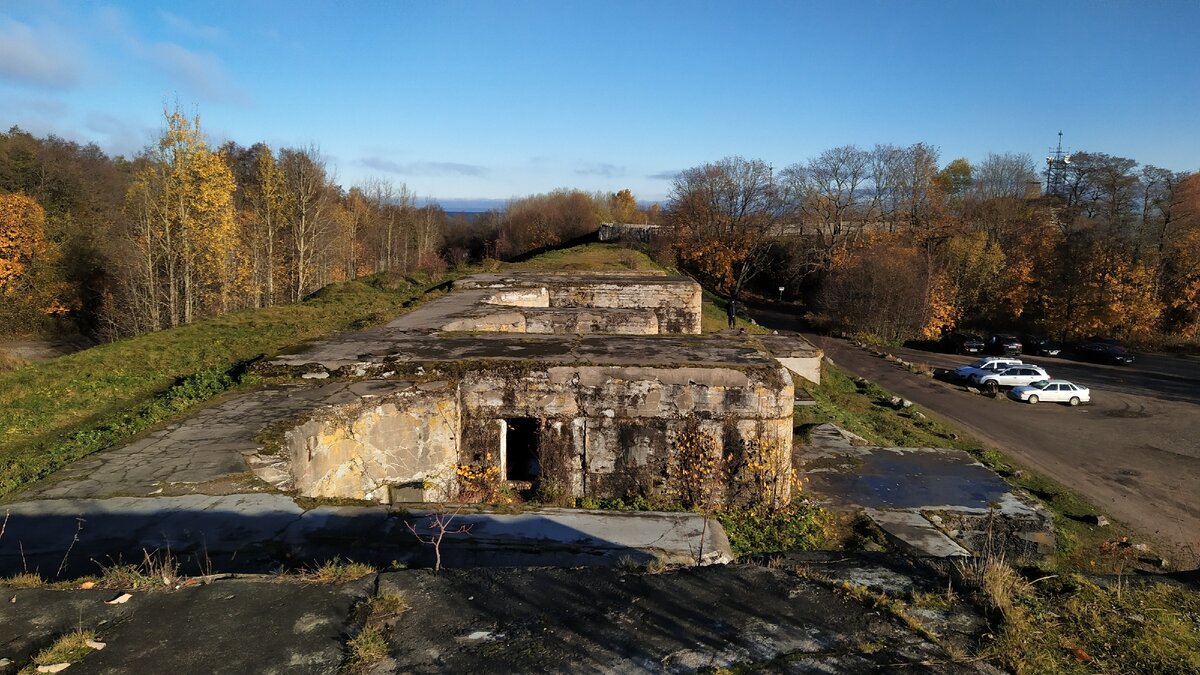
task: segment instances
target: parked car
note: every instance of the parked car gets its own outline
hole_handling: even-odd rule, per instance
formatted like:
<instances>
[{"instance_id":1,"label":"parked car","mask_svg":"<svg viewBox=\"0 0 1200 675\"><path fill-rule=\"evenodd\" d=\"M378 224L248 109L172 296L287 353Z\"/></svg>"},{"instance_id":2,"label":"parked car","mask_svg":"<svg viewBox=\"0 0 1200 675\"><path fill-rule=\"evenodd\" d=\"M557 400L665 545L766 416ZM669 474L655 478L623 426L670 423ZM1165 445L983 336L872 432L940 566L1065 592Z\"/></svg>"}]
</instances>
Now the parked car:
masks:
<instances>
[{"instance_id":1,"label":"parked car","mask_svg":"<svg viewBox=\"0 0 1200 675\"><path fill-rule=\"evenodd\" d=\"M989 373L1007 369L1012 366L1021 365L1022 361L1019 359L1004 357L984 357L971 364L958 368L953 372L956 378L963 380L971 380L973 375L982 372Z\"/></svg>"},{"instance_id":2,"label":"parked car","mask_svg":"<svg viewBox=\"0 0 1200 675\"><path fill-rule=\"evenodd\" d=\"M1022 344L1022 353L1027 354L1043 356L1058 356L1061 352L1061 345L1057 342L1045 337L1029 334L1024 334L1019 336Z\"/></svg>"},{"instance_id":3,"label":"parked car","mask_svg":"<svg viewBox=\"0 0 1200 675\"><path fill-rule=\"evenodd\" d=\"M1041 367L1029 364L1009 367L1005 369L991 372L979 372L971 376L973 381L986 388L994 390L1000 387L1013 387L1027 385L1050 378L1049 374Z\"/></svg>"},{"instance_id":4,"label":"parked car","mask_svg":"<svg viewBox=\"0 0 1200 675\"><path fill-rule=\"evenodd\" d=\"M1067 403L1072 406L1090 402L1090 389L1062 380L1043 380L1028 385L1016 387L1009 391L1008 396L1015 400L1035 404L1041 401Z\"/></svg>"},{"instance_id":5,"label":"parked car","mask_svg":"<svg viewBox=\"0 0 1200 675\"><path fill-rule=\"evenodd\" d=\"M1133 363L1135 357L1118 343L1106 342L1091 342L1078 347L1077 351L1081 358L1091 361L1116 365L1129 365Z\"/></svg>"},{"instance_id":6,"label":"parked car","mask_svg":"<svg viewBox=\"0 0 1200 675\"><path fill-rule=\"evenodd\" d=\"M977 335L970 333L953 332L944 336L941 340L942 346L945 350L960 354L978 354L982 352L984 347L984 341Z\"/></svg>"},{"instance_id":7,"label":"parked car","mask_svg":"<svg viewBox=\"0 0 1200 675\"><path fill-rule=\"evenodd\" d=\"M1022 345L1019 339L1015 335L1009 334L992 334L985 343L985 352L989 354L1004 356L1014 356L1022 352Z\"/></svg>"}]
</instances>

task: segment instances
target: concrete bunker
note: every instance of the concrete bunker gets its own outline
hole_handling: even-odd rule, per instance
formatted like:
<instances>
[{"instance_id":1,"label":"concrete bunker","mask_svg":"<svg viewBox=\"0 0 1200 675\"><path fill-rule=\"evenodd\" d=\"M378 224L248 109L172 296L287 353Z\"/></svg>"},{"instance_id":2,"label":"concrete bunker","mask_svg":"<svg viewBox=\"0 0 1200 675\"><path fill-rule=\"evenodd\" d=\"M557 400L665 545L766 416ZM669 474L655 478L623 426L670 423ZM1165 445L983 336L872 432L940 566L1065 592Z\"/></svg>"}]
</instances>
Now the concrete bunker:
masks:
<instances>
[{"instance_id":1,"label":"concrete bunker","mask_svg":"<svg viewBox=\"0 0 1200 675\"><path fill-rule=\"evenodd\" d=\"M567 503L582 497L604 498L664 494L676 441L689 429L699 429L716 441L712 450L718 457L743 454L747 448L768 449L767 464L790 467L794 394L791 374L774 352L750 336L699 336L700 288L691 280L659 275L496 275L473 276L456 283L454 292L385 327L330 340L278 358L263 368L275 375L406 383L384 396L336 402L293 420L282 435L286 465L259 475L303 495L394 502L442 501L459 498L466 482L484 477L548 502ZM798 351L793 341L786 358L819 362L819 351Z\"/></svg>"}]
</instances>

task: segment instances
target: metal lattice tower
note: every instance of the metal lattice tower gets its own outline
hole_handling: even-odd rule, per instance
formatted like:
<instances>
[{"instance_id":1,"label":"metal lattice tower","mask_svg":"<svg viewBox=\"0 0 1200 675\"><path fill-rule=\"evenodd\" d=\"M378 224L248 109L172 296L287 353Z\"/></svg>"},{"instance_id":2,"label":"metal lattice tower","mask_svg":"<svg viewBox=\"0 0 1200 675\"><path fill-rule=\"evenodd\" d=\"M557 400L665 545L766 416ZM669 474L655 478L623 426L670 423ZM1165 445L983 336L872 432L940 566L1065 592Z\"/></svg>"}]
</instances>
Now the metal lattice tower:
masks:
<instances>
[{"instance_id":1,"label":"metal lattice tower","mask_svg":"<svg viewBox=\"0 0 1200 675\"><path fill-rule=\"evenodd\" d=\"M1058 142L1057 147L1049 149L1050 154L1046 158L1046 168L1044 174L1046 182L1045 194L1050 195L1052 194L1062 196L1066 182L1066 171L1071 162L1071 156L1064 152L1062 144L1062 134L1061 130L1058 134Z\"/></svg>"}]
</instances>

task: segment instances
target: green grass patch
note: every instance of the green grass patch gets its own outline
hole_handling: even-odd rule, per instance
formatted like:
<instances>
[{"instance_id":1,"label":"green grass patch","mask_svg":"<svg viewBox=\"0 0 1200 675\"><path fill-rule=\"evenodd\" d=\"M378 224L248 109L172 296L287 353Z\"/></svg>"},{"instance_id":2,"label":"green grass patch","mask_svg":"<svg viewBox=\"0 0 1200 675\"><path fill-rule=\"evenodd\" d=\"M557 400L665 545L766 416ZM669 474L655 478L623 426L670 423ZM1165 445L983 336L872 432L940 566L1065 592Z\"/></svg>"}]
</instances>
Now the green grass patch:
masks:
<instances>
[{"instance_id":1,"label":"green grass patch","mask_svg":"<svg viewBox=\"0 0 1200 675\"><path fill-rule=\"evenodd\" d=\"M782 508L745 510L733 509L716 514L729 540L732 551L736 557L758 554L818 549L827 542L828 534L824 510L812 505L797 502Z\"/></svg>"},{"instance_id":2,"label":"green grass patch","mask_svg":"<svg viewBox=\"0 0 1200 675\"><path fill-rule=\"evenodd\" d=\"M728 329L727 300L705 289L703 293L702 306L702 333L718 333ZM736 320L736 327L752 334L768 334L772 332L759 325L750 322L739 308L739 314Z\"/></svg>"},{"instance_id":3,"label":"green grass patch","mask_svg":"<svg viewBox=\"0 0 1200 675\"><path fill-rule=\"evenodd\" d=\"M34 363L0 375L0 496L9 494L76 459L125 440L151 426L174 417L240 384L245 363L262 356L271 356L299 342L381 323L399 315L437 281L426 278L392 279L378 276L326 286L304 302L228 314L185 326L116 341L59 358Z\"/></svg>"},{"instance_id":4,"label":"green grass patch","mask_svg":"<svg viewBox=\"0 0 1200 675\"><path fill-rule=\"evenodd\" d=\"M809 406L797 406L793 422L804 433L813 426L830 422L877 445L897 447L950 447L970 451L983 447L979 441L933 417L917 405L899 412L886 403L894 394L875 384L855 377L838 367L825 362L822 366L821 385L813 385L806 381L799 383L813 398L816 404Z\"/></svg>"},{"instance_id":5,"label":"green grass patch","mask_svg":"<svg viewBox=\"0 0 1200 675\"><path fill-rule=\"evenodd\" d=\"M627 271L664 273L663 268L655 263L645 254L639 251L610 243L594 243L548 252L519 263L505 263L500 265L501 269L516 271L536 271L555 272L578 271L602 271L616 272Z\"/></svg>"}]
</instances>

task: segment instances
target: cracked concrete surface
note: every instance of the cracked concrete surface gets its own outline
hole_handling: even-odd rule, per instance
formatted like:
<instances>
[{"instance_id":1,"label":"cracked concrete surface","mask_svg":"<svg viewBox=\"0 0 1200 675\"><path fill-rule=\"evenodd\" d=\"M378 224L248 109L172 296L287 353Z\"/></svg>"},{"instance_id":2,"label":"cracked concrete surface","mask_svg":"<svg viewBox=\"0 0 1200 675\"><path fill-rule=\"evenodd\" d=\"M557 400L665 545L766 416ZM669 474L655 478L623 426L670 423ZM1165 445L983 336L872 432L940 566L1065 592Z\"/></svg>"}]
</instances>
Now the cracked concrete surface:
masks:
<instances>
[{"instance_id":1,"label":"cracked concrete surface","mask_svg":"<svg viewBox=\"0 0 1200 675\"><path fill-rule=\"evenodd\" d=\"M871 447L868 441L828 423L809 430L809 444L793 447L793 463L807 475L809 491L821 501L836 508L863 510L901 549L936 557L959 556L1000 547L1017 558L1045 556L1055 549L1051 515L1031 497L1017 493L1013 487L964 451L944 448L899 448Z\"/></svg>"}]
</instances>

